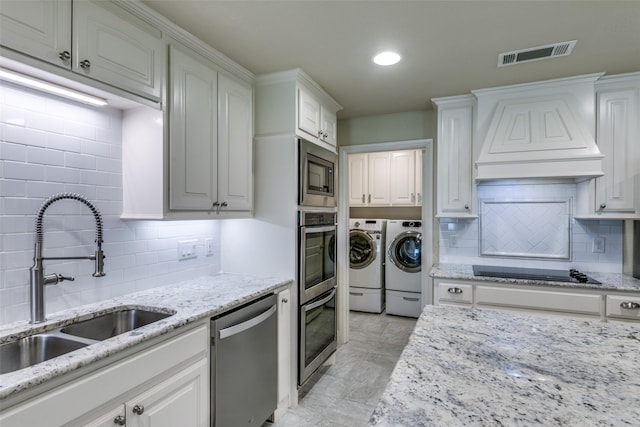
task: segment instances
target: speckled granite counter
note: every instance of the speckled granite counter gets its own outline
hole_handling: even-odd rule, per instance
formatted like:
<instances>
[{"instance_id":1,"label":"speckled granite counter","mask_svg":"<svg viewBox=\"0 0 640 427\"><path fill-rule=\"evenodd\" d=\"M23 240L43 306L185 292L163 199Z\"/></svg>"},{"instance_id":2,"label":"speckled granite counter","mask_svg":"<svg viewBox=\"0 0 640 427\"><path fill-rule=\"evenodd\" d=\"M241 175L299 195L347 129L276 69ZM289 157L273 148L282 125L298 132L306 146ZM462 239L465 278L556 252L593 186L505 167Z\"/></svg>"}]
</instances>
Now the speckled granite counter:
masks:
<instances>
[{"instance_id":1,"label":"speckled granite counter","mask_svg":"<svg viewBox=\"0 0 640 427\"><path fill-rule=\"evenodd\" d=\"M175 312L172 316L135 330L83 348L39 364L17 371L0 375L0 399L60 376L86 365L100 360L148 340L170 332L180 327L225 311L233 307L270 293L276 292L287 287L293 281L286 279L270 277L266 278L224 273L212 276L207 276L145 291L135 293L89 305L48 315L47 321L34 327L26 321L0 326L0 344L30 334L51 330L78 320L84 320L111 311L115 307L124 306L134 308L152 307Z\"/></svg>"},{"instance_id":2,"label":"speckled granite counter","mask_svg":"<svg viewBox=\"0 0 640 427\"><path fill-rule=\"evenodd\" d=\"M588 272L584 272L603 284L567 283L563 282L499 278L493 277L475 276L473 273L472 265L462 264L441 264L435 266L431 269L430 274L433 278L456 279L471 280L479 282L486 281L510 284L535 285L539 285L570 288L580 288L589 289L640 292L640 279L636 279L631 276L621 274Z\"/></svg>"},{"instance_id":3,"label":"speckled granite counter","mask_svg":"<svg viewBox=\"0 0 640 427\"><path fill-rule=\"evenodd\" d=\"M418 321L409 342L395 368L390 381L370 420L371 426L455 426L459 425L504 426L554 425L575 426L595 426L640 425L640 324L612 324L563 318L549 318L479 309L427 306Z\"/></svg>"}]
</instances>

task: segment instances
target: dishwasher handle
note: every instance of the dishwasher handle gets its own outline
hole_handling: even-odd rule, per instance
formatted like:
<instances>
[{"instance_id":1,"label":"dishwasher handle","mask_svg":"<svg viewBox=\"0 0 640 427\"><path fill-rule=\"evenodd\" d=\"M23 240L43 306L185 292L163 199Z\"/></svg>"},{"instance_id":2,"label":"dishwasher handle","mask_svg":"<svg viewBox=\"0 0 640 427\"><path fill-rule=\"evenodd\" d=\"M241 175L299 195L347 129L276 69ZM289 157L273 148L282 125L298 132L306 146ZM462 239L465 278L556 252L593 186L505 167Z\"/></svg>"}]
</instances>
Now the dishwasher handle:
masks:
<instances>
[{"instance_id":1,"label":"dishwasher handle","mask_svg":"<svg viewBox=\"0 0 640 427\"><path fill-rule=\"evenodd\" d=\"M245 331L254 327L263 322L273 315L277 311L277 307L278 306L274 305L261 314L244 322L238 324L221 330L219 332L219 338L222 339L241 333Z\"/></svg>"}]
</instances>

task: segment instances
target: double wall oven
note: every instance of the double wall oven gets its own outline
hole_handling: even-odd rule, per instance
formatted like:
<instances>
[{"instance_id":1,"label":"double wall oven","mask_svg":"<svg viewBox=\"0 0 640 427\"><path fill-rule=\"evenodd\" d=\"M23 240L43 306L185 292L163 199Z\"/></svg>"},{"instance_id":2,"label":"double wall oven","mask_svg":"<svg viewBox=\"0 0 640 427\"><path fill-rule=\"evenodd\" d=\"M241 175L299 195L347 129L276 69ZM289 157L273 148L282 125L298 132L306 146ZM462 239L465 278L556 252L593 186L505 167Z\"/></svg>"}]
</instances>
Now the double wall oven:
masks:
<instances>
[{"instance_id":1,"label":"double wall oven","mask_svg":"<svg viewBox=\"0 0 640 427\"><path fill-rule=\"evenodd\" d=\"M335 170L337 156L333 153L307 141L299 140L299 177L298 254L299 318L298 384L302 385L326 360L337 349L336 272L336 242L337 218L335 196L336 175Z\"/></svg>"}]
</instances>

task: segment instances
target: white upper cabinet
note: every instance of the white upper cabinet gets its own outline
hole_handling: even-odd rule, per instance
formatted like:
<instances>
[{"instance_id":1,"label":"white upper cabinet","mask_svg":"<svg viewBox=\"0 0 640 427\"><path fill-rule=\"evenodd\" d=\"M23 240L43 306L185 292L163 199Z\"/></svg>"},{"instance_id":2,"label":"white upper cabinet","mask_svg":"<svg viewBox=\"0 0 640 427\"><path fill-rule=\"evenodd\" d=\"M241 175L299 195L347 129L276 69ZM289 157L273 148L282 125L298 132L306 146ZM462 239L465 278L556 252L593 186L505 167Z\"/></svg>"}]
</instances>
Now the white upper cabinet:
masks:
<instances>
[{"instance_id":1,"label":"white upper cabinet","mask_svg":"<svg viewBox=\"0 0 640 427\"><path fill-rule=\"evenodd\" d=\"M631 218L640 218L640 72L635 74L601 79L596 85L597 101L597 143L603 155L603 171L605 175L595 179L595 200L594 212L608 217Z\"/></svg>"},{"instance_id":2,"label":"white upper cabinet","mask_svg":"<svg viewBox=\"0 0 640 427\"><path fill-rule=\"evenodd\" d=\"M416 181L415 160L416 155L414 150L406 150L391 153L390 162L390 200L392 205L397 206L403 205L410 206L415 206L417 199L415 185Z\"/></svg>"},{"instance_id":3,"label":"white upper cabinet","mask_svg":"<svg viewBox=\"0 0 640 427\"><path fill-rule=\"evenodd\" d=\"M305 88L300 87L298 90L298 129L306 133L305 137L308 139L321 141L336 147L337 141L337 128L336 109L328 106L324 105Z\"/></svg>"},{"instance_id":4,"label":"white upper cabinet","mask_svg":"<svg viewBox=\"0 0 640 427\"><path fill-rule=\"evenodd\" d=\"M472 179L473 141L473 98L469 96L433 99L433 101L437 108L438 120L437 161L437 217L469 217L473 215L475 205L473 201L474 195L474 187Z\"/></svg>"},{"instance_id":5,"label":"white upper cabinet","mask_svg":"<svg viewBox=\"0 0 640 427\"><path fill-rule=\"evenodd\" d=\"M161 94L161 74L163 58L162 34L159 30L109 2L84 0L73 2L73 34L72 69L76 72L134 93L158 100Z\"/></svg>"},{"instance_id":6,"label":"white upper cabinet","mask_svg":"<svg viewBox=\"0 0 640 427\"><path fill-rule=\"evenodd\" d=\"M221 204L226 204L223 209L233 211L251 211L253 206L253 168L252 164L253 154L253 92L251 86L219 73L218 78L218 198Z\"/></svg>"},{"instance_id":7,"label":"white upper cabinet","mask_svg":"<svg viewBox=\"0 0 640 427\"><path fill-rule=\"evenodd\" d=\"M196 54L172 43L169 53L170 63L169 100L169 175L170 179L169 190L170 199L169 208L173 210L213 210L217 208L213 203L219 203L217 191L218 137L218 72L215 66Z\"/></svg>"},{"instance_id":8,"label":"white upper cabinet","mask_svg":"<svg viewBox=\"0 0 640 427\"><path fill-rule=\"evenodd\" d=\"M20 53L72 71L78 74L154 101L159 101L161 94L163 58L162 32L148 23L110 2L90 0L77 1L58 0L54 1L3 1L0 11L0 44Z\"/></svg>"},{"instance_id":9,"label":"white upper cabinet","mask_svg":"<svg viewBox=\"0 0 640 427\"><path fill-rule=\"evenodd\" d=\"M71 0L33 0L29 1L19 0L3 0L0 9L0 44L5 47L59 66L70 68L71 50L71 17L72 5ZM69 55L67 59L65 52Z\"/></svg>"},{"instance_id":10,"label":"white upper cabinet","mask_svg":"<svg viewBox=\"0 0 640 427\"><path fill-rule=\"evenodd\" d=\"M253 113L252 90L250 86L219 73L216 66L198 54L176 44L170 46L170 83L169 128L170 134L169 147L170 151L169 174L170 179L169 196L171 210L192 210L218 213L224 211L250 211L252 207L252 190L253 186L252 163Z\"/></svg>"},{"instance_id":11,"label":"white upper cabinet","mask_svg":"<svg viewBox=\"0 0 640 427\"><path fill-rule=\"evenodd\" d=\"M418 206L422 204L421 186L422 177L421 150L404 150L400 151L349 154L349 205L353 207L360 206Z\"/></svg>"}]
</instances>

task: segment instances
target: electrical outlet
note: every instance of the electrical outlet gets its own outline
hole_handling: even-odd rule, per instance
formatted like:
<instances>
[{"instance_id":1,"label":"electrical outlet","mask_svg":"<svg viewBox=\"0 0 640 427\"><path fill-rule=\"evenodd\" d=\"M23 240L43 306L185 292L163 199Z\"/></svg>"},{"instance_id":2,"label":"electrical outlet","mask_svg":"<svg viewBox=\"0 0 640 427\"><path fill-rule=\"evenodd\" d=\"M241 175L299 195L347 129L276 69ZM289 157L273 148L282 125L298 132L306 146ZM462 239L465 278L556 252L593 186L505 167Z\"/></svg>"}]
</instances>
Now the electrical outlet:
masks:
<instances>
[{"instance_id":1,"label":"electrical outlet","mask_svg":"<svg viewBox=\"0 0 640 427\"><path fill-rule=\"evenodd\" d=\"M592 244L592 253L605 253L606 242L606 238L603 236L598 236L593 239Z\"/></svg>"},{"instance_id":2,"label":"electrical outlet","mask_svg":"<svg viewBox=\"0 0 640 427\"><path fill-rule=\"evenodd\" d=\"M214 249L213 238L207 238L203 241L205 241L205 255L208 256L212 256L214 253Z\"/></svg>"},{"instance_id":3,"label":"electrical outlet","mask_svg":"<svg viewBox=\"0 0 640 427\"><path fill-rule=\"evenodd\" d=\"M197 258L197 240L188 240L186 241L180 241L178 245L178 260L184 260Z\"/></svg>"}]
</instances>

